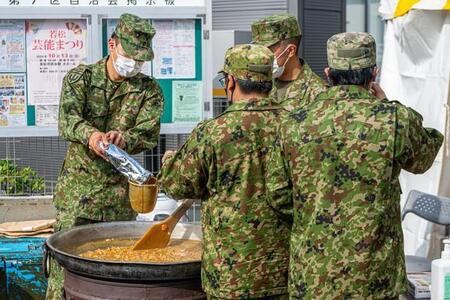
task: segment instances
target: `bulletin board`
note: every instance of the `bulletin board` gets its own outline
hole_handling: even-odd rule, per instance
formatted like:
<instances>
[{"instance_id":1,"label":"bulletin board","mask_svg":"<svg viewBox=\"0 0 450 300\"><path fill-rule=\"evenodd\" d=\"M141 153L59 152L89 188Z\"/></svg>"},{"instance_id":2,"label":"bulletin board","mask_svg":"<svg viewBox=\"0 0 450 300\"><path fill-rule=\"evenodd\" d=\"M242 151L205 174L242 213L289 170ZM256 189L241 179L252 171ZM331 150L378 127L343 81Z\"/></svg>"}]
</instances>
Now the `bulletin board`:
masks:
<instances>
[{"instance_id":1,"label":"bulletin board","mask_svg":"<svg viewBox=\"0 0 450 300\"><path fill-rule=\"evenodd\" d=\"M153 61L145 64L143 68L143 73L155 78L162 89L165 99L173 99L165 103L163 115L161 121L164 124L189 123L199 123L202 119L202 57L202 32L201 19L156 19L154 20L149 20L159 34L155 36L152 44L155 55ZM102 22L103 57L109 55L107 43L117 24L118 19L103 19ZM177 73L177 61L181 60L186 67ZM177 31L182 31L180 38L176 39ZM161 32L165 32L167 36L161 36ZM172 52L182 52L177 59L177 53ZM170 51L174 48L182 50ZM159 41L162 45L160 46L156 45ZM181 27L181 30L176 30L177 27ZM164 55L162 52L169 52ZM175 103L178 107L173 107ZM171 44L175 46L170 47Z\"/></svg>"},{"instance_id":2,"label":"bulletin board","mask_svg":"<svg viewBox=\"0 0 450 300\"><path fill-rule=\"evenodd\" d=\"M0 128L4 129L17 127L38 126L57 126L58 106L62 80L67 72L81 63L86 63L87 59L87 19L79 19L48 20L40 19L11 19L9 20L0 20Z\"/></svg>"},{"instance_id":3,"label":"bulletin board","mask_svg":"<svg viewBox=\"0 0 450 300\"><path fill-rule=\"evenodd\" d=\"M0 137L31 136L57 136L58 109L62 79L67 71L79 64L93 64L108 54L107 42L121 14L132 13L150 21L157 31L152 43L155 57L153 61L146 64L143 73L155 78L162 89L165 101L164 110L161 120L161 134L180 134L189 133L201 120L211 117L211 83L203 79L211 77L210 70L211 58L209 32L211 28L210 7L209 1L199 0L135 0L97 0L22 0L18 1L0 2L1 13L0 18Z\"/></svg>"}]
</instances>

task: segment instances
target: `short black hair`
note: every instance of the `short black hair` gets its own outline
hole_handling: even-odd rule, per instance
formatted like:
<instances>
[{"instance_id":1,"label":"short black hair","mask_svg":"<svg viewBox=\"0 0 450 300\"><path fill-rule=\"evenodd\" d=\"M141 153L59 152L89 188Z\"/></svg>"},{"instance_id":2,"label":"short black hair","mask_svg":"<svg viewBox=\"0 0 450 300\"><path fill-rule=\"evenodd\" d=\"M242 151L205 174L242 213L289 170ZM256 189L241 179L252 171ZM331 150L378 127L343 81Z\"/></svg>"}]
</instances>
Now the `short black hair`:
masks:
<instances>
[{"instance_id":1,"label":"short black hair","mask_svg":"<svg viewBox=\"0 0 450 300\"><path fill-rule=\"evenodd\" d=\"M262 93L266 94L270 92L272 88L272 81L255 81L238 79L236 78L237 83L242 91L242 92L247 94L256 92L257 93Z\"/></svg>"},{"instance_id":2,"label":"short black hair","mask_svg":"<svg viewBox=\"0 0 450 300\"><path fill-rule=\"evenodd\" d=\"M339 70L331 68L330 67L329 72L328 79L331 86L342 85L362 85L366 86L372 81L372 77L375 66L366 68L354 70Z\"/></svg>"},{"instance_id":3,"label":"short black hair","mask_svg":"<svg viewBox=\"0 0 450 300\"><path fill-rule=\"evenodd\" d=\"M118 37L116 33L114 32L112 33L110 38L116 41L117 42L118 41Z\"/></svg>"}]
</instances>

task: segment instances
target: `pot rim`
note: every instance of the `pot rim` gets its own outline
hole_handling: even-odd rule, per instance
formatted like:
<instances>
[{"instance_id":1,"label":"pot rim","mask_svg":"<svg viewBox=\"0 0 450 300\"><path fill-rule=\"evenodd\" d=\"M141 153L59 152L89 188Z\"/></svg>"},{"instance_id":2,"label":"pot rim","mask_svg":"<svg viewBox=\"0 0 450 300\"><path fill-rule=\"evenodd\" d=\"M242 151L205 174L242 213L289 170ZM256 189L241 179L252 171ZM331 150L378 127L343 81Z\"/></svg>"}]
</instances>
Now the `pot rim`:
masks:
<instances>
[{"instance_id":1,"label":"pot rim","mask_svg":"<svg viewBox=\"0 0 450 300\"><path fill-rule=\"evenodd\" d=\"M166 263L144 262L122 261L100 260L82 257L74 254L68 253L62 250L55 248L52 244L58 237L65 234L70 231L75 230L80 230L80 229L96 227L114 224L114 225L118 225L122 224L124 225L129 224L129 225L138 223L143 224L153 224L157 222L137 221L120 221L118 222L105 222L78 226L68 229L57 232L53 234L47 239L46 244L50 251L53 256L55 256L54 252L55 253L73 258L74 259L92 262L95 263L104 263L114 265L129 265L148 266L152 266L185 265L201 263L201 258L200 260L196 260L181 262ZM191 226L197 226L190 223L181 222L176 225Z\"/></svg>"}]
</instances>

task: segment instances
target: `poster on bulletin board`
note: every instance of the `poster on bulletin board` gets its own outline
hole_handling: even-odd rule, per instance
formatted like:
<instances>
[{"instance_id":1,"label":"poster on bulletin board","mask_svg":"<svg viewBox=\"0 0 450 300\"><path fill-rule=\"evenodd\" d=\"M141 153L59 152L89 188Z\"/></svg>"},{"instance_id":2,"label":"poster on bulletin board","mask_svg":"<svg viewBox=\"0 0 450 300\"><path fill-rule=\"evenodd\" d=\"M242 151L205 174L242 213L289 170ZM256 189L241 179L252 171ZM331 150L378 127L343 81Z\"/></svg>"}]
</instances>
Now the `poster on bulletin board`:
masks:
<instances>
[{"instance_id":1,"label":"poster on bulletin board","mask_svg":"<svg viewBox=\"0 0 450 300\"><path fill-rule=\"evenodd\" d=\"M34 20L26 22L27 63L28 93L28 105L36 105L36 126L56 126L59 101L63 79L67 72L81 63L86 63L87 56L86 41L86 22L82 20Z\"/></svg>"},{"instance_id":2,"label":"poster on bulletin board","mask_svg":"<svg viewBox=\"0 0 450 300\"><path fill-rule=\"evenodd\" d=\"M160 79L167 78L195 78L196 71L195 60L195 29L195 20L154 20L152 23L157 33L153 39L152 44L155 54L153 66L153 76Z\"/></svg>"},{"instance_id":3,"label":"poster on bulletin board","mask_svg":"<svg viewBox=\"0 0 450 300\"><path fill-rule=\"evenodd\" d=\"M67 72L81 63L86 63L88 53L87 48L87 24L86 19L43 20L38 19L34 20L0 20L0 128L39 126L53 127L57 126L59 100L63 79Z\"/></svg>"},{"instance_id":4,"label":"poster on bulletin board","mask_svg":"<svg viewBox=\"0 0 450 300\"><path fill-rule=\"evenodd\" d=\"M172 81L173 88L172 119L172 123L199 123L202 119L202 93L203 87L201 81Z\"/></svg>"},{"instance_id":5,"label":"poster on bulletin board","mask_svg":"<svg viewBox=\"0 0 450 300\"><path fill-rule=\"evenodd\" d=\"M0 127L6 127L25 126L27 125L26 114L26 100L25 93L26 89L25 82L25 75L23 74L4 73L0 75Z\"/></svg>"},{"instance_id":6,"label":"poster on bulletin board","mask_svg":"<svg viewBox=\"0 0 450 300\"><path fill-rule=\"evenodd\" d=\"M26 60L25 55L25 22L22 20L0 20L0 72L25 72L26 68L25 64Z\"/></svg>"}]
</instances>

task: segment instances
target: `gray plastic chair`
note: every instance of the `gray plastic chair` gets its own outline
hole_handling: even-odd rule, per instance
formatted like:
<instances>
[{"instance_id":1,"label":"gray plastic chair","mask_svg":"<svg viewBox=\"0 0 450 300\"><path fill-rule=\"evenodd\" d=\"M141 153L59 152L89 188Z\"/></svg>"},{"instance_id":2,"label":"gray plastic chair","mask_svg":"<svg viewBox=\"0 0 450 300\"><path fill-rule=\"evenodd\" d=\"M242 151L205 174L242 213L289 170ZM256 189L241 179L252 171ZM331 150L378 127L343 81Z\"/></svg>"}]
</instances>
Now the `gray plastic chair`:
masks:
<instances>
[{"instance_id":1,"label":"gray plastic chair","mask_svg":"<svg viewBox=\"0 0 450 300\"><path fill-rule=\"evenodd\" d=\"M430 222L446 226L446 235L448 235L448 227L450 224L450 198L437 196L425 193L412 189L408 195L406 203L402 211L402 222L408 213L412 213ZM431 262L426 258L418 256L412 256L408 255L405 257L406 261L406 269L408 273L419 272L426 272L431 271Z\"/></svg>"}]
</instances>

